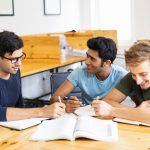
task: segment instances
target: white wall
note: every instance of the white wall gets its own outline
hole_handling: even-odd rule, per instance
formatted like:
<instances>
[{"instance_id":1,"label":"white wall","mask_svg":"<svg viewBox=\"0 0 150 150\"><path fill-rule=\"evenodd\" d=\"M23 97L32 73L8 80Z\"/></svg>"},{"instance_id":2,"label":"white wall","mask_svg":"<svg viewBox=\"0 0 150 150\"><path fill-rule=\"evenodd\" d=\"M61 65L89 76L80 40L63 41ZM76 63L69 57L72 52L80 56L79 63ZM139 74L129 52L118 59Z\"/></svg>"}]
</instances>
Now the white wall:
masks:
<instances>
[{"instance_id":1,"label":"white wall","mask_svg":"<svg viewBox=\"0 0 150 150\"><path fill-rule=\"evenodd\" d=\"M143 38L149 38L150 40L150 0L133 0L132 5L132 39L135 40Z\"/></svg>"},{"instance_id":2,"label":"white wall","mask_svg":"<svg viewBox=\"0 0 150 150\"><path fill-rule=\"evenodd\" d=\"M43 0L14 0L15 8L15 15L13 16L0 16L0 29L3 29L13 31L17 33L18 34L31 34L38 33L55 32L73 30L71 29L79 30L80 28L80 11L79 7L80 5L79 0L61 0L61 15L58 15L44 16L43 5Z\"/></svg>"},{"instance_id":3,"label":"white wall","mask_svg":"<svg viewBox=\"0 0 150 150\"><path fill-rule=\"evenodd\" d=\"M82 30L86 29L90 29L113 30L117 30L118 32L118 36L119 44L122 43L120 44L128 43L125 41L130 41L131 39L131 23L130 19L131 15L130 6L130 0L123 0L125 1L115 0L112 1L108 0L83 0L80 2L81 12L81 16L80 14L81 20L81 28Z\"/></svg>"},{"instance_id":4,"label":"white wall","mask_svg":"<svg viewBox=\"0 0 150 150\"><path fill-rule=\"evenodd\" d=\"M81 30L90 29L91 27L91 13L90 4L90 0L81 0L80 3L80 13L81 11L80 15L80 19L81 27L80 25L81 29L80 27Z\"/></svg>"},{"instance_id":5,"label":"white wall","mask_svg":"<svg viewBox=\"0 0 150 150\"><path fill-rule=\"evenodd\" d=\"M51 32L68 31L73 29L77 30L94 29L102 29L103 22L102 22L101 18L101 14L100 14L103 3L101 1L103 0L61 0L61 15L48 16L44 16L43 7L43 0L14 0L15 6L15 16L0 16L0 29L3 29L13 31L17 33L18 34L27 34L42 33ZM132 3L131 8L131 43L137 39L145 38L149 37L150 39L150 14L149 12L150 0L131 0ZM129 29L127 28L129 27L125 27L124 32ZM114 5L118 5L115 2L115 0L114 0ZM108 14L111 15L111 11L110 13L108 9ZM107 11L107 8L103 8L106 9Z\"/></svg>"},{"instance_id":6,"label":"white wall","mask_svg":"<svg viewBox=\"0 0 150 150\"><path fill-rule=\"evenodd\" d=\"M81 20L81 29L83 30L88 28L95 29L108 29L108 25L109 27L111 23L113 27L109 29L114 29L118 28L118 23L117 22L118 18L115 22L115 19L120 17L120 24L122 24L123 29L119 27L118 31L118 33L120 29L121 33L122 31L121 36L119 32L118 40L119 38L119 45L123 45L124 46L132 44L135 40L143 38L150 38L150 11L149 13L150 0L131 0L131 18L128 10L126 14L126 9L124 10L124 5L122 5L123 9L119 8L117 8L118 6L118 1L116 0L111 1L107 0L82 0L81 3ZM121 18L121 13L125 13L124 17ZM122 39L126 36L123 35L125 34L129 37L126 39ZM120 4L124 2L127 0L123 0L119 2L121 3ZM127 23L126 19L129 19L129 23ZM106 15L106 18L102 17ZM113 14L113 17L110 15ZM116 12L116 16L114 15ZM108 3L108 5L105 4ZM126 32L129 31L128 33Z\"/></svg>"}]
</instances>

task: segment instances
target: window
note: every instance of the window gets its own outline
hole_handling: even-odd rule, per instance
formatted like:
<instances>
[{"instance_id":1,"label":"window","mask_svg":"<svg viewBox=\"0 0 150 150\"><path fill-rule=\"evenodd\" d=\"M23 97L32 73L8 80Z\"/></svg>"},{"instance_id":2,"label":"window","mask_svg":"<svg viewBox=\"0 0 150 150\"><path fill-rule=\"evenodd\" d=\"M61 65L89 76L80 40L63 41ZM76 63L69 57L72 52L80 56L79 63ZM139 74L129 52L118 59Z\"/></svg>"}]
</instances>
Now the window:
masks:
<instances>
[{"instance_id":1,"label":"window","mask_svg":"<svg viewBox=\"0 0 150 150\"><path fill-rule=\"evenodd\" d=\"M117 29L118 35L118 40L126 41L131 40L131 1L129 0L100 0L99 3L99 25L101 29Z\"/></svg>"}]
</instances>

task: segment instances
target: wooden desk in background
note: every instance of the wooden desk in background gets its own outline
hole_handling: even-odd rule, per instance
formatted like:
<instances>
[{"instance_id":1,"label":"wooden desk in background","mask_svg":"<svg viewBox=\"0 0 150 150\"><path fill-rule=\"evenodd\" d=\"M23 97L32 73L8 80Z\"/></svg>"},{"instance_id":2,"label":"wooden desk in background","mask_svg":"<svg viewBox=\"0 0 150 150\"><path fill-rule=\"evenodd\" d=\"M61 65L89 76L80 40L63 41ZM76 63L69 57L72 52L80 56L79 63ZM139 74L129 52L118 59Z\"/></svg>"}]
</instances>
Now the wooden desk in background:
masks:
<instances>
[{"instance_id":1,"label":"wooden desk in background","mask_svg":"<svg viewBox=\"0 0 150 150\"><path fill-rule=\"evenodd\" d=\"M84 57L68 56L66 57L61 57L61 59L60 60L54 59L41 59L41 61L37 59L33 60L25 60L22 65L21 68L21 77L29 76L30 75L45 71L53 69L57 69L57 68L72 64L79 62L81 62L85 61L86 58Z\"/></svg>"},{"instance_id":2,"label":"wooden desk in background","mask_svg":"<svg viewBox=\"0 0 150 150\"><path fill-rule=\"evenodd\" d=\"M31 149L36 150L150 150L150 144L149 139L150 141L150 129L149 127L139 126L130 125L126 124L122 124L118 123L118 132L119 138L117 142L110 142L96 141L85 139L77 139L74 141L61 140L51 141L40 141L36 142L32 141L29 141L29 138L34 131L36 127L34 127L20 131L13 130L6 128L0 126L0 150L27 150Z\"/></svg>"}]
</instances>

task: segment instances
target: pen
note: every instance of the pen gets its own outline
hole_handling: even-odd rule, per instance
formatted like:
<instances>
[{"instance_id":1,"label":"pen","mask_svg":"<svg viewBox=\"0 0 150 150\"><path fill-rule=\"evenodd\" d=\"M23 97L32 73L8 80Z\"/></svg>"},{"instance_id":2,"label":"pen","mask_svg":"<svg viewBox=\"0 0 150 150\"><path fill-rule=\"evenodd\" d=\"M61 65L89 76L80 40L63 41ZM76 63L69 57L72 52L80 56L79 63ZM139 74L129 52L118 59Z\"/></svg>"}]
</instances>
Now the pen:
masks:
<instances>
[{"instance_id":1,"label":"pen","mask_svg":"<svg viewBox=\"0 0 150 150\"><path fill-rule=\"evenodd\" d=\"M58 99L61 104L61 98L62 97L58 96Z\"/></svg>"}]
</instances>

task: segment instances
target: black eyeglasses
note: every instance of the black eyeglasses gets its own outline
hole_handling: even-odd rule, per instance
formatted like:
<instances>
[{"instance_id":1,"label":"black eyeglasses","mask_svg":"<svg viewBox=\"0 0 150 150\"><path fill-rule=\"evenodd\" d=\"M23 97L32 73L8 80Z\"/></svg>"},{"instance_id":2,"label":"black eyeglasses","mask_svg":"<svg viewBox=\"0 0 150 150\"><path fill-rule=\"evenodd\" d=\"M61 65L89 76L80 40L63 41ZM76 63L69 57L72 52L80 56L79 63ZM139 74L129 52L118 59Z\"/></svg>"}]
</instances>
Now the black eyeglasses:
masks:
<instances>
[{"instance_id":1,"label":"black eyeglasses","mask_svg":"<svg viewBox=\"0 0 150 150\"><path fill-rule=\"evenodd\" d=\"M1 57L11 61L12 64L17 63L19 59L21 61L25 59L26 57L26 55L23 51L23 54L19 57L9 58L2 56Z\"/></svg>"}]
</instances>

